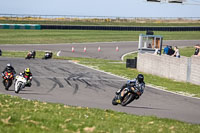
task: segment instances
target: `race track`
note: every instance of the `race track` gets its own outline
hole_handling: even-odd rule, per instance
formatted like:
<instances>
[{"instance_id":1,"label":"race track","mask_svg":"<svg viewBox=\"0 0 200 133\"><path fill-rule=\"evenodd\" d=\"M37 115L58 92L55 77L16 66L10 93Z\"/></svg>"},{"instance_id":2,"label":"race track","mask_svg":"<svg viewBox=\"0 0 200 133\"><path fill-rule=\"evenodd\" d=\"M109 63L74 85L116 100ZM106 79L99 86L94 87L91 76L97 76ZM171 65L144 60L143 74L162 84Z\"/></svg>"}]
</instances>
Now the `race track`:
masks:
<instances>
[{"instance_id":1,"label":"race track","mask_svg":"<svg viewBox=\"0 0 200 133\"><path fill-rule=\"evenodd\" d=\"M137 51L138 46L138 42L137 41L133 41L131 42L106 42L100 43L102 42L94 43L84 43L64 44L32 44L12 45L0 45L0 49L3 50L9 51L10 50L22 51L39 50L44 50L57 51L55 52L61 51L61 52L60 56L77 57L97 58L106 59L116 60L120 60L123 54L134 51ZM181 47L190 46L194 46L200 42L200 40L183 40L178 41L165 41L163 42L163 46L168 45ZM98 52L98 48L100 45L101 50L102 51ZM84 47L86 47L87 51L85 52L83 51ZM116 52L116 47L120 48L118 52ZM72 47L74 47L74 51L72 54Z\"/></svg>"},{"instance_id":2,"label":"race track","mask_svg":"<svg viewBox=\"0 0 200 133\"><path fill-rule=\"evenodd\" d=\"M15 94L13 86L12 85L9 91L5 91L2 84L0 84L0 93L20 96L20 97L56 103L61 103L71 105L89 107L105 109L109 109L140 115L152 115L157 116L163 118L170 118L187 122L194 123L200 123L200 99L186 97L158 90L150 87L146 87L145 91L142 97L138 100L133 102L126 107L118 106L113 106L111 102L116 90L121 87L121 85L127 80L101 72L64 60L44 60L40 59L30 60L25 60L21 58L4 58L0 57L0 70L3 70L7 63L12 63L18 73L24 70L25 67L30 67L34 76L33 80L33 84L31 88L26 88L19 93L20 94ZM109 49L107 54L99 54L98 56L94 55L88 57L92 57L99 58L97 57L119 60L121 56L127 52L131 52L136 44L128 44L131 42L123 42L124 44L119 51L109 52ZM43 47L49 50L55 50L59 49L57 44L55 45L23 45L24 50L29 50L30 46L36 50L44 48ZM105 43L95 43L94 45L90 44L86 44L88 46L92 45L95 49L95 47L100 45L106 49L115 47L119 43L107 43L108 47L104 46ZM0 45L1 50L18 50L19 46L14 45ZM59 44L61 50L65 49L65 46ZM69 51L69 55L75 54L77 52L72 53ZM193 42L192 45L196 45L196 42ZM118 54L111 54L114 52ZM71 44L66 44L69 45L75 45ZM77 44L83 46L82 44ZM3 80L1 78L0 82ZM22 48L19 50L23 50Z\"/></svg>"}]
</instances>

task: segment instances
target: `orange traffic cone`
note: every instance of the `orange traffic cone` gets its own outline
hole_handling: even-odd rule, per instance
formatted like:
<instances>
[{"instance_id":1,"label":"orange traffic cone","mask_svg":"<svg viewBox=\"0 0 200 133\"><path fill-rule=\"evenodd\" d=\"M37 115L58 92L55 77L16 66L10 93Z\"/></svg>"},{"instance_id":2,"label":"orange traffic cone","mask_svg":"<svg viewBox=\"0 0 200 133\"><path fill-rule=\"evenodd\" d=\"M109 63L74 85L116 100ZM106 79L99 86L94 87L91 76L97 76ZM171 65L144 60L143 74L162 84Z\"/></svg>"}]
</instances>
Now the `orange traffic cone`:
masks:
<instances>
[{"instance_id":1,"label":"orange traffic cone","mask_svg":"<svg viewBox=\"0 0 200 133\"><path fill-rule=\"evenodd\" d=\"M116 50L117 51L119 51L119 47L117 45Z\"/></svg>"},{"instance_id":2,"label":"orange traffic cone","mask_svg":"<svg viewBox=\"0 0 200 133\"><path fill-rule=\"evenodd\" d=\"M75 50L73 46L72 48L72 52L75 52Z\"/></svg>"},{"instance_id":3,"label":"orange traffic cone","mask_svg":"<svg viewBox=\"0 0 200 133\"><path fill-rule=\"evenodd\" d=\"M98 52L102 51L101 50L100 45L98 48Z\"/></svg>"},{"instance_id":4,"label":"orange traffic cone","mask_svg":"<svg viewBox=\"0 0 200 133\"><path fill-rule=\"evenodd\" d=\"M84 47L84 51L85 53L87 49L85 48L87 47Z\"/></svg>"}]
</instances>

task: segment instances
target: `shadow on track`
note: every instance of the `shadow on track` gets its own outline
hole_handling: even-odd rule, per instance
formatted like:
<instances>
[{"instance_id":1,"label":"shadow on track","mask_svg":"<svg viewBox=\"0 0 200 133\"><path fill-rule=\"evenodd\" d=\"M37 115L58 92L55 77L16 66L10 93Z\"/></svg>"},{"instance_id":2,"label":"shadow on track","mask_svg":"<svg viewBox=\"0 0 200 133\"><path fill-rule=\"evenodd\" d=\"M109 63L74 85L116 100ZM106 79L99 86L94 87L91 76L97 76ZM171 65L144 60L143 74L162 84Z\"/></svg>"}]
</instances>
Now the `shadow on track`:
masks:
<instances>
[{"instance_id":1,"label":"shadow on track","mask_svg":"<svg viewBox=\"0 0 200 133\"><path fill-rule=\"evenodd\" d=\"M124 107L133 108L143 109L150 110L165 110L167 109L157 108L148 107L140 106L126 106Z\"/></svg>"}]
</instances>

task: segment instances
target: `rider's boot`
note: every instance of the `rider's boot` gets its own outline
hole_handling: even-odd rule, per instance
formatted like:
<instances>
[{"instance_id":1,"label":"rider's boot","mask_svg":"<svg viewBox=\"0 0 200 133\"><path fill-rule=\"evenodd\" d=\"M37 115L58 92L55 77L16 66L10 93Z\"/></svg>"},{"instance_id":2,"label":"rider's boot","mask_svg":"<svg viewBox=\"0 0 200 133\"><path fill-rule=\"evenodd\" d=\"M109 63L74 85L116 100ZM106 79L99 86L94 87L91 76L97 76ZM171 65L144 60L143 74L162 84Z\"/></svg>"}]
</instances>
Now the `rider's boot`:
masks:
<instances>
[{"instance_id":1,"label":"rider's boot","mask_svg":"<svg viewBox=\"0 0 200 133\"><path fill-rule=\"evenodd\" d=\"M135 100L138 100L140 96L138 95L136 95L135 98Z\"/></svg>"},{"instance_id":2,"label":"rider's boot","mask_svg":"<svg viewBox=\"0 0 200 133\"><path fill-rule=\"evenodd\" d=\"M32 84L30 82L25 85L27 87L31 87Z\"/></svg>"}]
</instances>

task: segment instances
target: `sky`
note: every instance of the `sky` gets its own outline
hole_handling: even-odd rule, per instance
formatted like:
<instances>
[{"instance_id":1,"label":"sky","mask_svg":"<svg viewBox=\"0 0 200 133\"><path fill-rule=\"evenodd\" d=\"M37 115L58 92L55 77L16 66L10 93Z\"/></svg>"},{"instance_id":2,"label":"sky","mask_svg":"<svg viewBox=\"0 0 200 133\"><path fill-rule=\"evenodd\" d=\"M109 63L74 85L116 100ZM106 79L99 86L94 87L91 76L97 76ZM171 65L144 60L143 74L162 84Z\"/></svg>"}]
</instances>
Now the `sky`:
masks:
<instances>
[{"instance_id":1,"label":"sky","mask_svg":"<svg viewBox=\"0 0 200 133\"><path fill-rule=\"evenodd\" d=\"M131 17L200 17L200 0L187 0L188 4L172 4L161 2L163 3L147 2L144 0L0 0L0 14L25 14L48 15L63 15L98 16L108 16ZM190 4L195 2L195 1L198 2L198 5L192 5Z\"/></svg>"}]
</instances>

